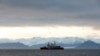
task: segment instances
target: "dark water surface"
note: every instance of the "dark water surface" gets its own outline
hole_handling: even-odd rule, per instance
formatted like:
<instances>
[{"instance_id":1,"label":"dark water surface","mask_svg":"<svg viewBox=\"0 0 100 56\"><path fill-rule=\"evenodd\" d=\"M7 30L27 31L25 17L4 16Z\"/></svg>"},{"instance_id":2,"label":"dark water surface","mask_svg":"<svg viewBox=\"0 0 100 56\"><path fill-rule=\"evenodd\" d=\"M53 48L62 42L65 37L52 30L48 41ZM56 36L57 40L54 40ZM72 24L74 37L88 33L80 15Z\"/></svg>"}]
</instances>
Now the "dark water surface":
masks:
<instances>
[{"instance_id":1,"label":"dark water surface","mask_svg":"<svg viewBox=\"0 0 100 56\"><path fill-rule=\"evenodd\" d=\"M73 49L59 50L41 50L27 49L0 49L0 56L100 56L100 49Z\"/></svg>"}]
</instances>

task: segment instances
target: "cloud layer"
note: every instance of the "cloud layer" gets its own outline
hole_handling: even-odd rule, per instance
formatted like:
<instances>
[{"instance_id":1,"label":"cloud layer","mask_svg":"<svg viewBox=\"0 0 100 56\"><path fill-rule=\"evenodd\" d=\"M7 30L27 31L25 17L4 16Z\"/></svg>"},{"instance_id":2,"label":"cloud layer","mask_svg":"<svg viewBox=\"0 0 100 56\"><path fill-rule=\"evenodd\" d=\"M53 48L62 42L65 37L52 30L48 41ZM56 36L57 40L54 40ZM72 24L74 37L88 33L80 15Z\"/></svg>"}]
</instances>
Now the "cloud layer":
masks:
<instances>
[{"instance_id":1,"label":"cloud layer","mask_svg":"<svg viewBox=\"0 0 100 56\"><path fill-rule=\"evenodd\" d=\"M0 7L0 26L37 26L52 25L58 25L73 26L91 26L96 27L98 28L100 24L99 22L100 20L100 3L99 3L100 1L98 0L1 0Z\"/></svg>"}]
</instances>

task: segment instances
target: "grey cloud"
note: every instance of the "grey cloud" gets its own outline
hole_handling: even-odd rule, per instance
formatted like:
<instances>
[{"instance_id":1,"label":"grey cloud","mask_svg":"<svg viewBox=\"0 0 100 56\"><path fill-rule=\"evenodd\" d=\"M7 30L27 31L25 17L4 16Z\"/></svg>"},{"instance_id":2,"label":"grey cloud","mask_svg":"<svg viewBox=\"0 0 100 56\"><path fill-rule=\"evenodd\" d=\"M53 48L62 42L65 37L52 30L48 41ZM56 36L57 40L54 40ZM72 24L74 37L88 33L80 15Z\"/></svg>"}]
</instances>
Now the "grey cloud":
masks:
<instances>
[{"instance_id":1,"label":"grey cloud","mask_svg":"<svg viewBox=\"0 0 100 56\"><path fill-rule=\"evenodd\" d=\"M2 0L0 7L0 25L3 26L35 26L40 25L38 26L49 25L59 25L74 26L74 25L77 26L94 26L96 27L100 25L99 20L100 22L100 2L99 4L98 0Z\"/></svg>"},{"instance_id":2,"label":"grey cloud","mask_svg":"<svg viewBox=\"0 0 100 56\"><path fill-rule=\"evenodd\" d=\"M71 11L77 11L82 10L80 11L93 8L97 8L95 7L99 4L97 4L98 1L96 0L83 0L85 1L81 0L3 0L3 2L1 2L11 6L18 7L27 7L30 8L28 7L33 8L37 9L35 8L40 9L47 9L54 8L62 10ZM94 3L94 1L96 1L96 3Z\"/></svg>"}]
</instances>

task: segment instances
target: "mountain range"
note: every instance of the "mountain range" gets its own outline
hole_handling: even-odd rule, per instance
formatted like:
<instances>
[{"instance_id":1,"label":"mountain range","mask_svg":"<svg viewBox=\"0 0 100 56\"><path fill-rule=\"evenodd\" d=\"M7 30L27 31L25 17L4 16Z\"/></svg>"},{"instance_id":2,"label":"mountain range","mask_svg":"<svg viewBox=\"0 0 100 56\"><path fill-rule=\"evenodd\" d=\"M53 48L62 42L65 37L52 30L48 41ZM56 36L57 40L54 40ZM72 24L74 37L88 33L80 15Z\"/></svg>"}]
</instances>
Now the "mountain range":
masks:
<instances>
[{"instance_id":1,"label":"mountain range","mask_svg":"<svg viewBox=\"0 0 100 56\"><path fill-rule=\"evenodd\" d=\"M59 45L63 47L72 48L89 48L87 49L92 48L100 48L100 44L95 41L81 38L76 37L72 37L58 38L43 38L37 37L37 38L23 39L10 40L8 39L0 39L0 49L23 49L21 48L25 49L28 48L37 49L43 46L44 46L49 42L54 42L55 41L57 45Z\"/></svg>"},{"instance_id":2,"label":"mountain range","mask_svg":"<svg viewBox=\"0 0 100 56\"><path fill-rule=\"evenodd\" d=\"M0 49L25 49L30 47L28 46L18 42L14 43L0 43Z\"/></svg>"},{"instance_id":3,"label":"mountain range","mask_svg":"<svg viewBox=\"0 0 100 56\"><path fill-rule=\"evenodd\" d=\"M87 49L98 49L99 48L100 50L100 44L98 44L90 40L87 41L77 46L76 48Z\"/></svg>"},{"instance_id":4,"label":"mountain range","mask_svg":"<svg viewBox=\"0 0 100 56\"><path fill-rule=\"evenodd\" d=\"M58 43L67 44L77 44L82 43L87 40L82 38L76 37L72 37L58 38L53 38L55 37L48 38L34 37L33 38L25 39L18 39L14 40L6 39L0 39L0 43L10 43L19 42L29 46L41 44L46 44L48 42L54 42L54 41Z\"/></svg>"}]
</instances>

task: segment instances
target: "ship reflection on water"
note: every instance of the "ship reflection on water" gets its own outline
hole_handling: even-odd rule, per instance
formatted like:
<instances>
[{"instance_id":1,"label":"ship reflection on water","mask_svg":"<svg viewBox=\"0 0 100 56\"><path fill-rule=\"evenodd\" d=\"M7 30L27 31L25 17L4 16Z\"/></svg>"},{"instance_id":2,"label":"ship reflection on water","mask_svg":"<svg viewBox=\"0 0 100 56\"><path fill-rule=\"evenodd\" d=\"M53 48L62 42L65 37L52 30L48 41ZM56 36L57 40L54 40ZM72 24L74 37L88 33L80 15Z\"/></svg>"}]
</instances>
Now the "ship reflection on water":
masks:
<instances>
[{"instance_id":1,"label":"ship reflection on water","mask_svg":"<svg viewBox=\"0 0 100 56\"><path fill-rule=\"evenodd\" d=\"M42 50L64 50L64 48L56 44L56 42L52 43L47 42L49 43L45 46L39 48Z\"/></svg>"}]
</instances>

